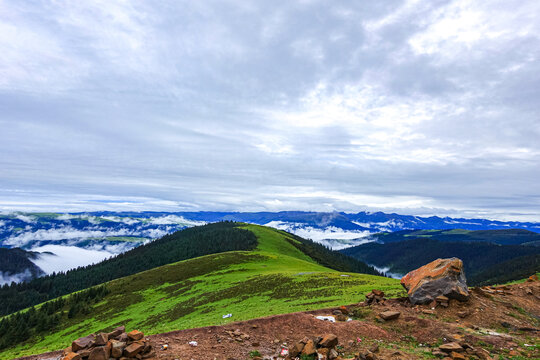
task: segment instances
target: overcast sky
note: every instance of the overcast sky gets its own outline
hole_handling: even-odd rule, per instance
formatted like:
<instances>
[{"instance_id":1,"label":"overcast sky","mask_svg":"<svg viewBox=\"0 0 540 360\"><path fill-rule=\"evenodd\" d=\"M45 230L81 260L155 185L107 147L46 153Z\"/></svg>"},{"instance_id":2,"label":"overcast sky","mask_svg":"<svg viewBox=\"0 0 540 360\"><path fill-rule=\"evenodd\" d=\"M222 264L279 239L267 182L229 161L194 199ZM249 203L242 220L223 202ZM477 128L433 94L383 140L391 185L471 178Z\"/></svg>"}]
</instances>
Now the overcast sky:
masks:
<instances>
[{"instance_id":1,"label":"overcast sky","mask_svg":"<svg viewBox=\"0 0 540 360\"><path fill-rule=\"evenodd\" d=\"M208 1L0 1L0 210L206 210L273 211L282 210L355 211L379 209L409 214L432 214L540 221L540 0L464 1Z\"/></svg>"}]
</instances>

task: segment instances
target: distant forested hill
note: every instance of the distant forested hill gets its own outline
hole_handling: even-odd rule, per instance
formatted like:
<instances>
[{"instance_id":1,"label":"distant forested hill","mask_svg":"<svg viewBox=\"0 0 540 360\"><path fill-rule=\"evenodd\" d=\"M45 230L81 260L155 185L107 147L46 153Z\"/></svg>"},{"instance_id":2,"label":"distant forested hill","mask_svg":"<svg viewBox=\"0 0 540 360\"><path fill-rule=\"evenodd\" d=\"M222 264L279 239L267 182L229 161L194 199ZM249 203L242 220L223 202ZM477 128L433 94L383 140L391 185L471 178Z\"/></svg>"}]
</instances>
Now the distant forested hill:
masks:
<instances>
[{"instance_id":1,"label":"distant forested hill","mask_svg":"<svg viewBox=\"0 0 540 360\"><path fill-rule=\"evenodd\" d=\"M427 238L440 241L459 242L488 242L503 245L540 245L540 234L531 231L520 229L480 230L473 231L461 229L452 229L450 230L407 230L392 232L384 232L371 235L370 237L380 243L386 243L397 242L419 238Z\"/></svg>"},{"instance_id":2,"label":"distant forested hill","mask_svg":"<svg viewBox=\"0 0 540 360\"><path fill-rule=\"evenodd\" d=\"M11 278L15 281L29 280L45 274L42 270L30 260L35 258L40 255L37 253L26 251L19 248L7 249L9 248L0 248L0 276L5 282L9 282Z\"/></svg>"},{"instance_id":3,"label":"distant forested hill","mask_svg":"<svg viewBox=\"0 0 540 360\"><path fill-rule=\"evenodd\" d=\"M464 261L466 275L470 285L501 282L519 279L539 271L538 260L540 256L540 247L519 245L501 245L485 242L460 242L440 241L429 238L414 238L410 240L382 244L376 243L370 243L342 250L341 252L360 260L384 268L388 267L390 272L404 274L438 258L458 257Z\"/></svg>"}]
</instances>

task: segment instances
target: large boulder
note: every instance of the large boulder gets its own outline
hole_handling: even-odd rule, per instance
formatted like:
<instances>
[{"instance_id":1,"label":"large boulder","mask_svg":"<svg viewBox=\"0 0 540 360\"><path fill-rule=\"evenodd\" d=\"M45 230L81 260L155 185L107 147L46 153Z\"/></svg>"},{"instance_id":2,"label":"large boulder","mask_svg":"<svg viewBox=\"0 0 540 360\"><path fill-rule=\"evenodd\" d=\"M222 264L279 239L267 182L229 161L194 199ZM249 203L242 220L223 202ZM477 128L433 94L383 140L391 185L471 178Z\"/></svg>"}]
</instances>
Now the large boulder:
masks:
<instances>
[{"instance_id":1,"label":"large boulder","mask_svg":"<svg viewBox=\"0 0 540 360\"><path fill-rule=\"evenodd\" d=\"M437 259L430 263L410 272L401 279L401 283L407 291L410 300L412 304L424 304L429 303L441 295L462 301L468 301L469 294L463 269L463 262L457 258L450 258L448 259Z\"/></svg>"}]
</instances>

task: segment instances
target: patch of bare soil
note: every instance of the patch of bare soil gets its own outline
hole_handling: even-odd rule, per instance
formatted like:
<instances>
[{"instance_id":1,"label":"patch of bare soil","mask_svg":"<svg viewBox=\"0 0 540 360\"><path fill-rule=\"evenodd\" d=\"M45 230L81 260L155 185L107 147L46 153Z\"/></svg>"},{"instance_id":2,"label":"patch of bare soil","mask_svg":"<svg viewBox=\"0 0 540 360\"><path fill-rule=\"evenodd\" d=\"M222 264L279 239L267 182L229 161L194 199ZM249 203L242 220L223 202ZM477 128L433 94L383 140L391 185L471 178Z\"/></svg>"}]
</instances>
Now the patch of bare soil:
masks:
<instances>
[{"instance_id":1,"label":"patch of bare soil","mask_svg":"<svg viewBox=\"0 0 540 360\"><path fill-rule=\"evenodd\" d=\"M338 335L340 358L351 359L378 345L378 351L374 352L376 359L414 359L440 357L489 360L512 358L540 358L539 346L540 329L540 281L507 286L472 289L470 301L462 303L451 299L448 307L424 305L414 306L406 299L390 299L369 305L362 303L346 306L352 321L332 322L316 319L320 315L332 315L337 308L267 317L225 325L176 331L146 337L157 353L154 359L173 360L207 359L228 360L232 359L243 360L259 356L265 359L277 358L283 348L291 347L305 337L315 337L330 333ZM460 352L444 354L438 350L440 345L452 342L459 344L464 348ZM29 360L55 360L60 358L62 352L56 352L23 358ZM384 320L378 315L385 311L399 311L398 319Z\"/></svg>"}]
</instances>

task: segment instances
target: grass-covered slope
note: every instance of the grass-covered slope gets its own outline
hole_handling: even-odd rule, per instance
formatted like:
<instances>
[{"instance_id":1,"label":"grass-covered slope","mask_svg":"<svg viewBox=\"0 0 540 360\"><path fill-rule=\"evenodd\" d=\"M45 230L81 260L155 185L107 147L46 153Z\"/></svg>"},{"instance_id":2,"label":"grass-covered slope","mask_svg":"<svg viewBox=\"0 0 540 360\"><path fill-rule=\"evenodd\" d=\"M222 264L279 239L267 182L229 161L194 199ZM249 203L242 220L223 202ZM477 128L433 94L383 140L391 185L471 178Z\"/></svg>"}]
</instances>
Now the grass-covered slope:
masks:
<instances>
[{"instance_id":1,"label":"grass-covered slope","mask_svg":"<svg viewBox=\"0 0 540 360\"><path fill-rule=\"evenodd\" d=\"M63 273L55 274L35 279L29 282L17 284L0 288L0 316L8 314L72 292L77 291L112 280L171 263L210 254L236 250L253 250L257 244L256 238L252 232L237 228L237 223L227 222L221 222L182 230L166 236L94 265L79 268Z\"/></svg>"},{"instance_id":2,"label":"grass-covered slope","mask_svg":"<svg viewBox=\"0 0 540 360\"><path fill-rule=\"evenodd\" d=\"M57 326L40 336L35 336L26 342L6 349L0 353L0 358L7 358L63 348L72 338L94 332L108 330L121 324L130 328L137 328L147 334L154 334L173 330L212 325L276 314L309 310L361 301L366 293L375 288L383 290L390 295L404 294L397 280L370 275L338 272L319 264L293 244L299 240L284 232L255 225L244 225L243 228L255 234L258 245L253 251L234 251L204 256L163 266L109 282L106 286L108 293L96 303L91 304L89 309L69 318L67 305L56 312L61 317ZM223 320L222 316L230 313L232 317Z\"/></svg>"}]
</instances>

